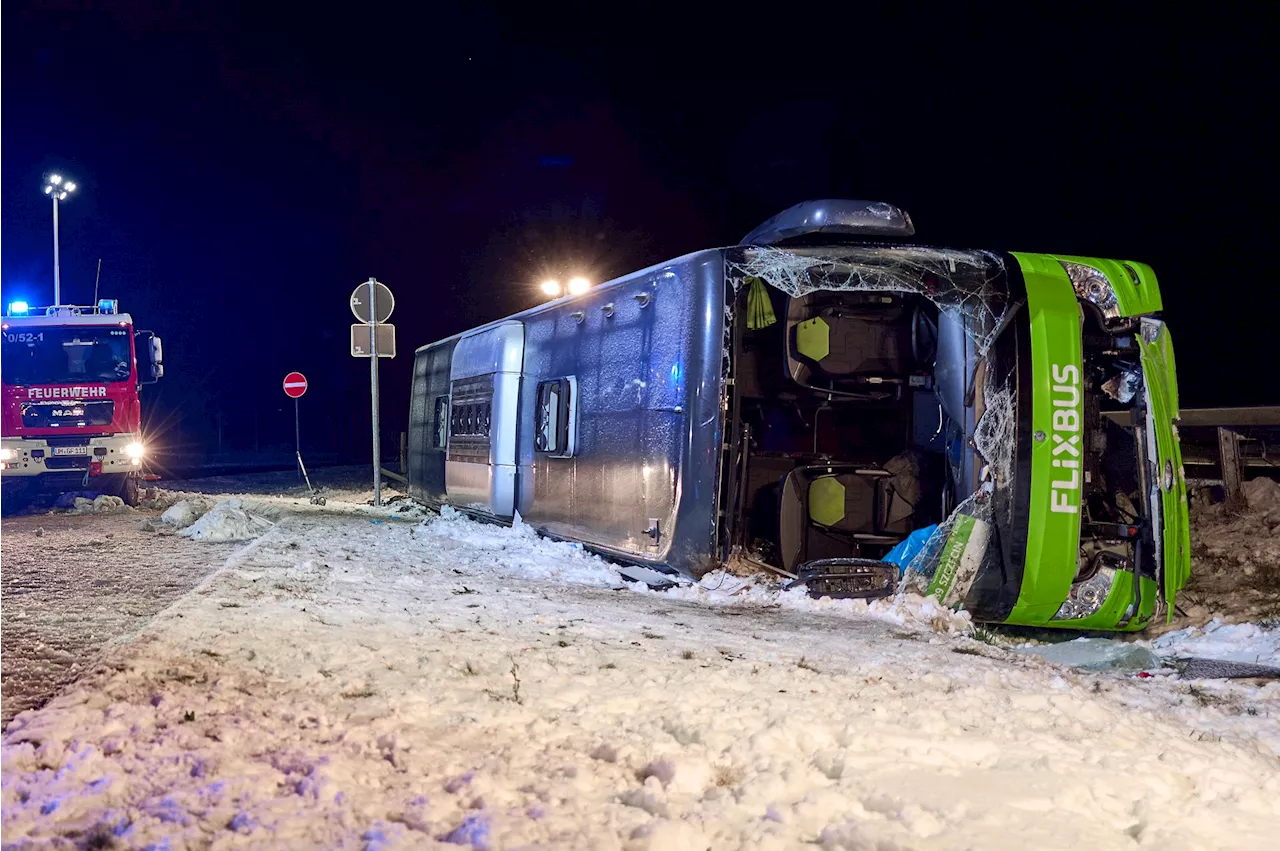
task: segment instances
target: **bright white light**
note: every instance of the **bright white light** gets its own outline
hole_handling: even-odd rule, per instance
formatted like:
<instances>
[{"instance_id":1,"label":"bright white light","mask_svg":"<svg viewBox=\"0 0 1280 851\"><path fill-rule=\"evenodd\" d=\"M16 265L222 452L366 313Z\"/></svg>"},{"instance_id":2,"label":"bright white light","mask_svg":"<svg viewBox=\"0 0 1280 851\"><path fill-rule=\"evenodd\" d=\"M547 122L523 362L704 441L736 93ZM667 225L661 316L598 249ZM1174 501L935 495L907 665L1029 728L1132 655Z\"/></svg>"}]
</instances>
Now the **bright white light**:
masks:
<instances>
[{"instance_id":1,"label":"bright white light","mask_svg":"<svg viewBox=\"0 0 1280 851\"><path fill-rule=\"evenodd\" d=\"M69 192L76 190L76 184L73 182L69 182L65 184L65 189Z\"/></svg>"},{"instance_id":2,"label":"bright white light","mask_svg":"<svg viewBox=\"0 0 1280 851\"><path fill-rule=\"evenodd\" d=\"M145 449L142 443L134 442L127 445L124 450L125 454L132 459L140 459L145 453Z\"/></svg>"},{"instance_id":3,"label":"bright white light","mask_svg":"<svg viewBox=\"0 0 1280 851\"><path fill-rule=\"evenodd\" d=\"M560 283L556 280L546 280L541 284L541 288L544 293L550 296L559 296L562 292Z\"/></svg>"},{"instance_id":4,"label":"bright white light","mask_svg":"<svg viewBox=\"0 0 1280 851\"><path fill-rule=\"evenodd\" d=\"M570 293L575 295L584 293L591 287L590 283L586 278L580 277L575 277L569 281L568 289Z\"/></svg>"},{"instance_id":5,"label":"bright white light","mask_svg":"<svg viewBox=\"0 0 1280 851\"><path fill-rule=\"evenodd\" d=\"M55 186L61 184L63 178L59 175L55 174L50 176L49 182Z\"/></svg>"},{"instance_id":6,"label":"bright white light","mask_svg":"<svg viewBox=\"0 0 1280 851\"><path fill-rule=\"evenodd\" d=\"M44 193L49 196L53 191L53 185L46 185L44 188Z\"/></svg>"},{"instance_id":7,"label":"bright white light","mask_svg":"<svg viewBox=\"0 0 1280 851\"><path fill-rule=\"evenodd\" d=\"M7 461L12 460L15 456L15 452L11 449L5 448L0 450L0 460Z\"/></svg>"},{"instance_id":8,"label":"bright white light","mask_svg":"<svg viewBox=\"0 0 1280 851\"><path fill-rule=\"evenodd\" d=\"M68 197L68 193L66 191L62 191L58 196L59 200L64 200Z\"/></svg>"},{"instance_id":9,"label":"bright white light","mask_svg":"<svg viewBox=\"0 0 1280 851\"><path fill-rule=\"evenodd\" d=\"M15 301L10 303L9 308L10 313L15 314L26 314L29 309L28 303L24 301Z\"/></svg>"}]
</instances>

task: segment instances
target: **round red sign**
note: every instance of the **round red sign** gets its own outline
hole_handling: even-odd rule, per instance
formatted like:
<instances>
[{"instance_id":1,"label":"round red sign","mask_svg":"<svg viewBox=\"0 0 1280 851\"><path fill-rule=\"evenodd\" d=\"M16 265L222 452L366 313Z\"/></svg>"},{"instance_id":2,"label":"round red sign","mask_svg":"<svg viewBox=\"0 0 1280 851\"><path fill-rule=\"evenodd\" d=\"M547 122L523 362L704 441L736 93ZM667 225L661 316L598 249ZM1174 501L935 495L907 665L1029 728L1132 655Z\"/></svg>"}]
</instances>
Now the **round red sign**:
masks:
<instances>
[{"instance_id":1,"label":"round red sign","mask_svg":"<svg viewBox=\"0 0 1280 851\"><path fill-rule=\"evenodd\" d=\"M288 397L296 399L301 397L306 392L308 385L307 379L300 372L292 372L284 377L283 388L285 393Z\"/></svg>"}]
</instances>

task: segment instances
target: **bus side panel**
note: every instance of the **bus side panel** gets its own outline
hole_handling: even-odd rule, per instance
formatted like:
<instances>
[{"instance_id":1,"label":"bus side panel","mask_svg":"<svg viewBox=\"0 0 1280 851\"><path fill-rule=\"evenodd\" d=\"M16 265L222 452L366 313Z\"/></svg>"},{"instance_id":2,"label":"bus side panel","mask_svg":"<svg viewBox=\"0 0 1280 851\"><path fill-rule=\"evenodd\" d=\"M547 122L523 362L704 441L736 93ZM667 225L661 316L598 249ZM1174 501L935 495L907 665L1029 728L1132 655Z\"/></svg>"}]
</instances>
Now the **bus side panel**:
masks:
<instances>
[{"instance_id":1,"label":"bus side panel","mask_svg":"<svg viewBox=\"0 0 1280 851\"><path fill-rule=\"evenodd\" d=\"M467 334L458 341L451 360L450 377L451 420L445 469L446 491L452 504L510 518L516 508L517 474L517 437L520 426L519 396L524 346L524 326L520 321L508 320Z\"/></svg>"},{"instance_id":2,"label":"bus side panel","mask_svg":"<svg viewBox=\"0 0 1280 851\"><path fill-rule=\"evenodd\" d=\"M712 552L714 539L715 483L719 426L719 380L723 311L723 267L719 252L705 252L696 260L593 291L553 309L527 318L527 341L521 423L522 515L553 534L578 539L623 558L688 571L692 551L700 564ZM574 454L563 458L534 449L540 383L571 376L576 384ZM714 350L712 405L705 404L704 350ZM685 505L696 498L702 505Z\"/></svg>"},{"instance_id":3,"label":"bus side panel","mask_svg":"<svg viewBox=\"0 0 1280 851\"><path fill-rule=\"evenodd\" d=\"M695 256L682 265L682 281L687 295L686 308L689 319L687 363L676 364L685 380L683 405L686 413L682 443L683 454L676 530L668 560L671 566L685 574L697 576L720 563L718 550L722 448L725 441L723 404L727 364L725 259L722 250Z\"/></svg>"},{"instance_id":4,"label":"bus side panel","mask_svg":"<svg viewBox=\"0 0 1280 851\"><path fill-rule=\"evenodd\" d=\"M449 405L450 366L456 341L451 340L417 351L415 357L412 385L408 437L408 486L410 495L417 499L439 501L445 498L445 470Z\"/></svg>"}]
</instances>

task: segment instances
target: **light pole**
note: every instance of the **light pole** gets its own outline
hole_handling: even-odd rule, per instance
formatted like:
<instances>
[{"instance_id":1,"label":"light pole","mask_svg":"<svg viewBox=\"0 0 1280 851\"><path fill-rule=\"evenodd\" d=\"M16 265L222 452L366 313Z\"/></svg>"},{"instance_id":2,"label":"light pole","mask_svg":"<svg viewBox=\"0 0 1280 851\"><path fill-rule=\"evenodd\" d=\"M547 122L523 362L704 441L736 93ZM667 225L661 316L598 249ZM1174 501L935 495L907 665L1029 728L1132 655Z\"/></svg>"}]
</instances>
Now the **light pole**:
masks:
<instances>
[{"instance_id":1,"label":"light pole","mask_svg":"<svg viewBox=\"0 0 1280 851\"><path fill-rule=\"evenodd\" d=\"M58 222L59 201L67 199L70 193L76 191L76 183L64 179L61 175L56 173L47 175L44 188L44 194L52 198L53 208L54 264L54 274L55 306L60 306L60 271Z\"/></svg>"}]
</instances>

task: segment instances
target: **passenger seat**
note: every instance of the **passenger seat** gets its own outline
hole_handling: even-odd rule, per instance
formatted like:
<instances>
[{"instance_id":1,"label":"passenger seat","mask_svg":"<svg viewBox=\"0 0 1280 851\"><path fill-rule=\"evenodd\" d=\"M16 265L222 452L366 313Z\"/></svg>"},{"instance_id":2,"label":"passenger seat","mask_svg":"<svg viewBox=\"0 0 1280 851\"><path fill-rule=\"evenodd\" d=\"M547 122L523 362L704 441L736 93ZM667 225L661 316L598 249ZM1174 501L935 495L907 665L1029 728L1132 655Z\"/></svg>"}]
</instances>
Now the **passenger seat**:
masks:
<instances>
[{"instance_id":1,"label":"passenger seat","mask_svg":"<svg viewBox=\"0 0 1280 851\"><path fill-rule=\"evenodd\" d=\"M795 356L811 364L816 371L829 378L847 378L861 376L901 377L909 374L911 366L910 325L903 300L891 294L843 294L842 303L818 308L817 314L795 324L790 343Z\"/></svg>"},{"instance_id":2,"label":"passenger seat","mask_svg":"<svg viewBox=\"0 0 1280 851\"><path fill-rule=\"evenodd\" d=\"M784 478L779 503L779 545L784 567L789 570L812 558L809 551L815 546L830 547L831 540L822 534L836 533L849 541L849 556L861 545L893 546L909 529L910 515L894 509L898 502L894 473L881 468L846 465L817 465L795 469Z\"/></svg>"}]
</instances>

